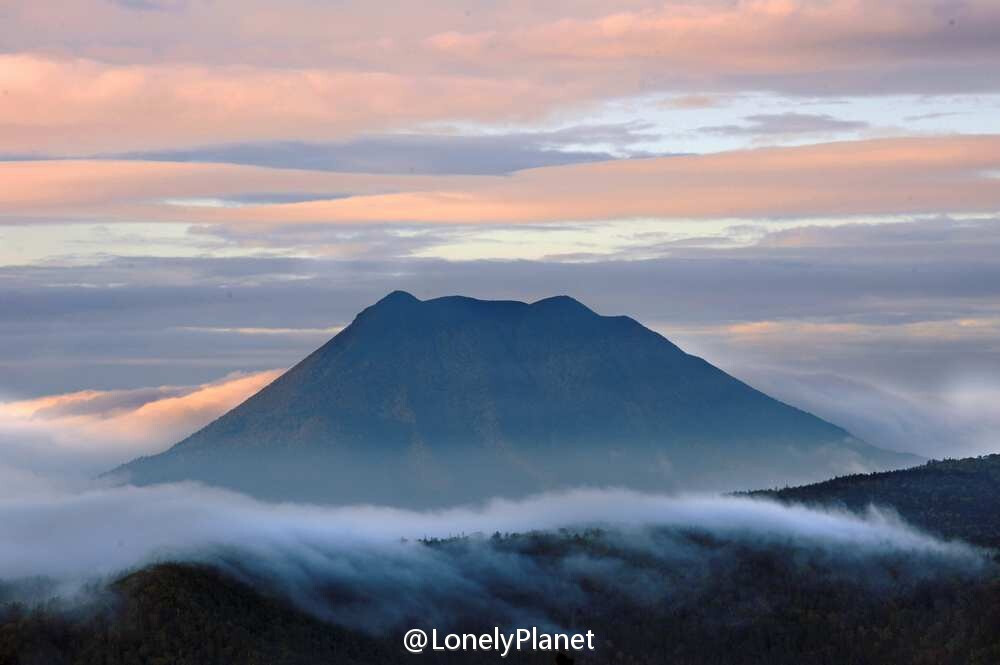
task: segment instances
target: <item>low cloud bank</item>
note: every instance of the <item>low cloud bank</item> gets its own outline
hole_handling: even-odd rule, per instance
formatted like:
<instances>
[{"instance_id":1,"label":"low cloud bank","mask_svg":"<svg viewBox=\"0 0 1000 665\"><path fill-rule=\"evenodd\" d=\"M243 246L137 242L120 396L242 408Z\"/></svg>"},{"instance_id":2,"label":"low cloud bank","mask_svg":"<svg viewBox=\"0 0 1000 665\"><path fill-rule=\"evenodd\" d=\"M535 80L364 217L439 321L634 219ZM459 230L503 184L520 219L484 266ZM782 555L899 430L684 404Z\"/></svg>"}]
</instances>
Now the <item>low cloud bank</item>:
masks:
<instances>
[{"instance_id":1,"label":"low cloud bank","mask_svg":"<svg viewBox=\"0 0 1000 665\"><path fill-rule=\"evenodd\" d=\"M39 576L51 580L61 592L150 563L177 560L216 564L261 587L273 589L325 619L374 632L395 628L416 617L443 627L471 617L486 617L498 624L558 625L556 607L588 603L594 588L613 589L636 602L668 602L703 587L721 570L737 565L747 552L780 552L789 565L807 568L824 579L841 578L847 583L901 588L914 581L941 574L977 575L989 566L980 552L966 545L943 542L912 529L888 514L873 510L863 517L736 497L647 495L621 490L582 490L431 512L417 512L368 506L334 507L263 503L241 495L187 483L148 487L122 487L51 493L0 501L0 580L9 581ZM427 546L416 539L464 535L470 538ZM490 538L491 533L544 532L519 538ZM582 541L574 537L589 528L599 528Z\"/></svg>"},{"instance_id":2,"label":"low cloud bank","mask_svg":"<svg viewBox=\"0 0 1000 665\"><path fill-rule=\"evenodd\" d=\"M40 484L47 489L55 482L76 485L129 459L162 451L234 407L276 379L284 370L268 370L254 373L233 372L218 380L194 386L162 386L124 390L88 390L21 400L0 401L0 498L21 495L28 487Z\"/></svg>"}]
</instances>

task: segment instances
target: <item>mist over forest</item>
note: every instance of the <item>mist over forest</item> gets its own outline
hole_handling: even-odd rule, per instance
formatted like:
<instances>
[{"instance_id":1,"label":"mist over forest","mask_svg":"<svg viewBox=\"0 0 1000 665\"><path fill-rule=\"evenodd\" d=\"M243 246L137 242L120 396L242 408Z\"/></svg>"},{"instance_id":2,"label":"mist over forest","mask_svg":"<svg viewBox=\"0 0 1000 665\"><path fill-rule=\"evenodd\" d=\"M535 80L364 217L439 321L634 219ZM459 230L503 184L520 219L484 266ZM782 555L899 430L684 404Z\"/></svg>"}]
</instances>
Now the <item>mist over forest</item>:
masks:
<instances>
[{"instance_id":1,"label":"mist over forest","mask_svg":"<svg viewBox=\"0 0 1000 665\"><path fill-rule=\"evenodd\" d=\"M858 650L860 662L874 662L872 654L923 652L908 633L923 622L952 627L971 620L967 606L994 586L999 571L989 550L929 535L907 525L891 510L868 509L860 513L781 504L771 499L712 496L657 496L622 490L582 490L438 511L412 511L369 506L335 507L265 503L232 492L186 484L36 494L34 498L0 502L0 620L0 655L49 652L53 663L89 663L81 646L112 625L117 628L87 648L127 664L142 643L176 656L191 648L210 660L236 647L230 641L150 633L149 625L171 626L183 618L218 627L219 635L265 618L281 631L305 631L325 647L344 653L350 644L379 655L379 662L396 662L400 633L413 626L470 632L533 626L555 632L589 628L598 632L600 646L594 654L579 654L584 663L621 651L636 663L670 652L706 663L740 643L756 657L815 657L829 641L809 632L811 623L792 614L809 609L824 626L836 616L837 630L848 631L885 624L883 639ZM242 648L259 656L289 638L284 634L248 641ZM311 656L292 649L273 662L306 663ZM799 647L767 642L779 635L802 642ZM956 653L968 654L979 642L965 640ZM660 628L650 633L643 622L656 620ZM972 622L965 628L988 642ZM931 615L922 603L936 597Z\"/></svg>"}]
</instances>

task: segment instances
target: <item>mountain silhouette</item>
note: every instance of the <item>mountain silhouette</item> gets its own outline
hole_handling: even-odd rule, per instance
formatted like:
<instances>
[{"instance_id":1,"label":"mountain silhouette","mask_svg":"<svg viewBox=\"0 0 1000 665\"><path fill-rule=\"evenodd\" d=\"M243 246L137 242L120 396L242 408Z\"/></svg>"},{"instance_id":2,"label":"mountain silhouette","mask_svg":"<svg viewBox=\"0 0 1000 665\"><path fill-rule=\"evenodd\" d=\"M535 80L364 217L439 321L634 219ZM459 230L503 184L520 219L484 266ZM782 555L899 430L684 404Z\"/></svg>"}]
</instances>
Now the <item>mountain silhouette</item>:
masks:
<instances>
[{"instance_id":1,"label":"mountain silhouette","mask_svg":"<svg viewBox=\"0 0 1000 665\"><path fill-rule=\"evenodd\" d=\"M908 466L921 459L873 447L828 422L764 395L626 316L600 316L569 296L558 296L531 303L483 300L454 296L423 301L397 290L360 313L343 331L251 398L163 453L133 461L112 473L136 484L190 480L225 486L267 499L386 504L410 507L436 506L578 486L615 486L654 491L681 489L739 489L815 481L843 473Z\"/></svg>"}]
</instances>

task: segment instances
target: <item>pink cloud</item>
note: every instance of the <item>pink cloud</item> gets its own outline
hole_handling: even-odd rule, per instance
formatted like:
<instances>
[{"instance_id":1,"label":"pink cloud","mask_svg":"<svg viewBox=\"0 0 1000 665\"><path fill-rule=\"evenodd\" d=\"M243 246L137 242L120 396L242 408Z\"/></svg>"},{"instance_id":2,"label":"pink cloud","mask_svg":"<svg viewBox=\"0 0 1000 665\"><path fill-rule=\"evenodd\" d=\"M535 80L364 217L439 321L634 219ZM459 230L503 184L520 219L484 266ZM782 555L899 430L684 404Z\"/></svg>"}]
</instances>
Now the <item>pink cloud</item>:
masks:
<instances>
[{"instance_id":1,"label":"pink cloud","mask_svg":"<svg viewBox=\"0 0 1000 665\"><path fill-rule=\"evenodd\" d=\"M13 162L0 165L6 188L0 192L0 214L18 222L58 214L105 221L161 220L239 226L246 229L295 224L413 223L430 224L503 224L643 218L729 218L806 217L948 212L996 211L1000 206L1000 192L994 172L1000 170L1000 135L867 140L794 147L758 149L694 156L623 160L523 170L510 176L390 176L309 172L220 165L101 162ZM230 208L183 204L185 199L256 191L305 191L354 193L348 198Z\"/></svg>"},{"instance_id":2,"label":"pink cloud","mask_svg":"<svg viewBox=\"0 0 1000 665\"><path fill-rule=\"evenodd\" d=\"M983 171L1000 168L1000 136L857 141L790 148L774 148L695 156L628 160L526 170L511 177L470 180L466 188L384 194L235 211L218 211L218 219L242 219L248 222L280 219L299 222L400 221L431 223L504 223L656 217L673 218L726 218L911 213L943 211L991 211L1000 206L1000 187Z\"/></svg>"},{"instance_id":3,"label":"pink cloud","mask_svg":"<svg viewBox=\"0 0 1000 665\"><path fill-rule=\"evenodd\" d=\"M0 57L0 152L80 153L284 138L330 139L366 132L411 128L429 122L535 120L582 105L630 95L665 92L679 95L736 89L809 90L881 94L896 85L918 93L972 88L998 90L1000 6L988 0L940 3L912 0L888 2L777 0L653 4L648 2L516 3L495 8L487 3L464 13L441 1L397 6L388 21L384 9L292 1L279 8L256 0L184 3L137 18L136 11L107 2L72 0L58 4L22 3L6 11L0 33L7 52Z\"/></svg>"},{"instance_id":4,"label":"pink cloud","mask_svg":"<svg viewBox=\"0 0 1000 665\"><path fill-rule=\"evenodd\" d=\"M5 92L0 110L0 152L81 153L175 146L179 144L217 143L275 139L334 139L365 131L390 129L447 118L514 119L534 117L557 101L573 97L572 86L542 91L534 82L504 81L453 75L405 76L389 72L190 65L112 65L90 60L58 60L29 55L0 55L0 88ZM514 105L511 97L532 99L538 104Z\"/></svg>"},{"instance_id":5,"label":"pink cloud","mask_svg":"<svg viewBox=\"0 0 1000 665\"><path fill-rule=\"evenodd\" d=\"M179 211L172 206L165 209L155 201L172 198L220 197L258 191L374 194L432 188L442 181L431 176L373 175L292 170L220 164L94 160L0 161L0 178L6 185L0 192L0 213L26 219L40 215L99 216L115 222L115 210L122 210L122 214L144 213L156 218L172 216ZM476 175L451 179L455 182L475 180Z\"/></svg>"}]
</instances>

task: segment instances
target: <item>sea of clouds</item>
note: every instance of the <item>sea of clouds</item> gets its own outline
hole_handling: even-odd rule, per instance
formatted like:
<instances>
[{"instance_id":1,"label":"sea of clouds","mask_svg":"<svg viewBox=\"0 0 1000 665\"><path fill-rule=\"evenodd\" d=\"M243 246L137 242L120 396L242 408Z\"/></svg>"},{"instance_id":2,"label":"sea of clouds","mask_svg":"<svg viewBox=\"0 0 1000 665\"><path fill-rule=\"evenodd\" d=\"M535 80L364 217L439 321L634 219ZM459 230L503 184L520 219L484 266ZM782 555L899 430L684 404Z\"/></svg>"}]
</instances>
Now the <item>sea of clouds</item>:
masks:
<instances>
[{"instance_id":1,"label":"sea of clouds","mask_svg":"<svg viewBox=\"0 0 1000 665\"><path fill-rule=\"evenodd\" d=\"M158 562L175 561L213 564L261 588L282 594L301 607L327 620L375 632L399 627L416 617L442 628L471 616L490 618L495 625L537 625L558 628L552 617L553 602L585 604L593 584L626 594L638 602L665 602L703 586L710 576L751 549L792 551L792 565L809 567L823 577L892 588L937 574L977 574L990 566L981 552L967 545L939 540L908 526L891 513L872 508L865 516L793 506L755 498L703 495L671 496L643 494L619 489L585 489L434 511L413 511L373 506L329 506L267 503L236 493L189 483L145 487L36 488L22 496L0 498L0 576L12 594L21 580L45 580L46 594L71 598L134 569ZM592 550L567 548L545 558L489 537L494 533L578 533L600 528L602 547ZM421 540L465 535L465 539L430 547ZM695 532L725 545L708 547L689 536Z\"/></svg>"}]
</instances>

